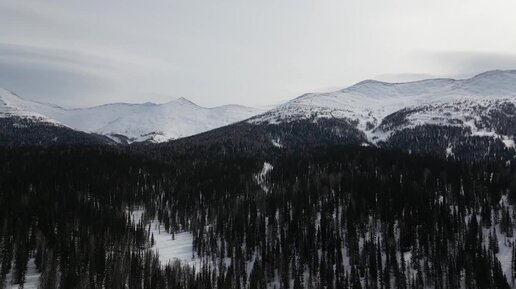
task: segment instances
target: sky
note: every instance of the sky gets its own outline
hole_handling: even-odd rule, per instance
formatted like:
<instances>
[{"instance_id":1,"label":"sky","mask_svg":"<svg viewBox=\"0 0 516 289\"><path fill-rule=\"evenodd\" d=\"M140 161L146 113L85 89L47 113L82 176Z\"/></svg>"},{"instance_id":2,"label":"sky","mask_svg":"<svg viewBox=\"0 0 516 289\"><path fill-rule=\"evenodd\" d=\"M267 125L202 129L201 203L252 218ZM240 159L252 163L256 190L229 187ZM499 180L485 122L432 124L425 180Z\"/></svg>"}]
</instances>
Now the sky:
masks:
<instances>
[{"instance_id":1,"label":"sky","mask_svg":"<svg viewBox=\"0 0 516 289\"><path fill-rule=\"evenodd\" d=\"M150 1L132 0L70 0L64 1L0 0L0 86L29 99L57 104L66 107L82 107L114 102L166 102L182 96L200 105L209 107L231 103L253 106L274 105L308 92L332 91L346 87L365 79L373 79L396 82L435 77L463 78L491 69L516 69L516 1L512 0L280 0L154 0Z\"/></svg>"}]
</instances>

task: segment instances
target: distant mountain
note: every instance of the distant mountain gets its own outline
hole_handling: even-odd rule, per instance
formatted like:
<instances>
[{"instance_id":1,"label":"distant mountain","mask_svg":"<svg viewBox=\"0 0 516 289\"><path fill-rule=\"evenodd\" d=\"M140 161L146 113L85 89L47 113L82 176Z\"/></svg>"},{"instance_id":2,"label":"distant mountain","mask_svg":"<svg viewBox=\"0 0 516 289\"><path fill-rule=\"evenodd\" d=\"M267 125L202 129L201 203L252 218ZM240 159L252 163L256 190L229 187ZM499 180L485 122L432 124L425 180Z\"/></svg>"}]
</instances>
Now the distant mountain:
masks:
<instances>
[{"instance_id":1,"label":"distant mountain","mask_svg":"<svg viewBox=\"0 0 516 289\"><path fill-rule=\"evenodd\" d=\"M100 135L78 131L60 123L57 121L42 114L47 110L58 110L59 108L48 105L24 100L12 93L5 90L0 89L0 146L32 146L36 145L40 146L59 145L88 145L109 144L114 142L111 139Z\"/></svg>"},{"instance_id":2,"label":"distant mountain","mask_svg":"<svg viewBox=\"0 0 516 289\"><path fill-rule=\"evenodd\" d=\"M367 80L338 91L326 93L309 93L267 111L235 105L204 108L182 98L163 104L146 103L142 104L117 103L82 109L65 109L57 106L25 100L5 90L0 90L0 118L4 120L4 132L9 127L11 136L15 127L27 127L27 122L36 123L45 127L79 131L96 137L105 136L111 142L121 143L174 141L174 146L187 149L193 146L218 148L223 152L229 150L266 150L271 148L296 149L318 144L355 144L407 151L413 153L433 153L448 157L495 158L513 158L516 154L515 146L516 132L516 71L495 70L482 73L469 79L432 79L403 83L391 83ZM47 140L53 141L56 136L48 136Z\"/></svg>"},{"instance_id":3,"label":"distant mountain","mask_svg":"<svg viewBox=\"0 0 516 289\"><path fill-rule=\"evenodd\" d=\"M29 120L33 123L65 127L84 132L107 136L117 142L127 143L148 141L159 142L186 137L243 120L262 112L263 110L236 105L229 105L210 108L201 107L183 98L178 99L162 104L147 103L141 104L116 103L81 109L67 109L53 105L40 103L24 99L6 90L0 89L0 118L13 118Z\"/></svg>"},{"instance_id":4,"label":"distant mountain","mask_svg":"<svg viewBox=\"0 0 516 289\"><path fill-rule=\"evenodd\" d=\"M389 83L370 80L364 81L345 89L328 93L312 93L301 96L266 113L252 118L249 123L278 123L306 119L316 120L321 119L347 119L356 122L356 126L368 136L368 140L375 143L387 139L397 131L404 129L426 124L461 126L470 128L473 134L505 137L505 133L495 133L496 128L485 123L481 127L477 126L486 112L492 113L494 109L503 109L506 114L510 108L516 101L516 71L490 71L465 80L441 79L433 79L404 83Z\"/></svg>"},{"instance_id":5,"label":"distant mountain","mask_svg":"<svg viewBox=\"0 0 516 289\"><path fill-rule=\"evenodd\" d=\"M265 145L280 148L301 148L306 145L329 144L348 144L369 145L418 153L436 153L448 157L452 156L477 158L512 158L515 154L516 118L516 71L489 71L468 79L459 80L449 79L433 79L403 83L390 83L368 80L338 91L326 93L310 93L301 96L262 114L236 124L181 141L179 143L203 144L230 138L232 143L242 142L245 138L248 144L261 141L253 146L261 148Z\"/></svg>"}]
</instances>

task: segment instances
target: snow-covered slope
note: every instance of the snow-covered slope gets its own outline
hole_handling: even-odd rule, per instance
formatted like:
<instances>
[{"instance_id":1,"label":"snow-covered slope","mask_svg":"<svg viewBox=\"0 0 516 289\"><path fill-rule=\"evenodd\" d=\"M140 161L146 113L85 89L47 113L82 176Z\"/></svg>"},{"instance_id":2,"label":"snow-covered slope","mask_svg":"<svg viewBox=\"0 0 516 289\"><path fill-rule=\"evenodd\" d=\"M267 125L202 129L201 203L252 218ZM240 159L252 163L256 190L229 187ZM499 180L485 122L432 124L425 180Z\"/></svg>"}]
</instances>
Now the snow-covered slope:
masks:
<instances>
[{"instance_id":1,"label":"snow-covered slope","mask_svg":"<svg viewBox=\"0 0 516 289\"><path fill-rule=\"evenodd\" d=\"M364 132L371 142L385 141L394 133L401 130L427 124L446 126L457 126L470 130L472 135L480 135L496 137L507 139L507 145L513 145L512 136L501 133L499 127L494 128L494 122L504 118L508 121L516 112L516 70L508 71L497 70L483 73L469 79L458 80L450 79L433 79L404 83L389 83L371 80L367 80L347 88L338 91L327 93L311 93L303 95L272 110L249 120L250 124L269 124L286 123L298 120L310 120L315 122L320 118L335 119L347 119L353 121L358 129Z\"/></svg>"},{"instance_id":2,"label":"snow-covered slope","mask_svg":"<svg viewBox=\"0 0 516 289\"><path fill-rule=\"evenodd\" d=\"M412 151L424 148L424 152L445 151L447 155L452 155L459 150L483 149L491 152L494 144L497 151L515 147L516 124L516 70L510 71L497 70L483 73L469 79L433 79L404 83L390 83L368 80L335 92L306 94L266 112L262 110L235 105L230 105L211 108L204 108L182 98L163 104L146 103L142 104L117 103L82 109L65 109L57 106L25 100L5 90L0 90L0 118L16 117L92 133L101 134L120 142L152 141L157 142L186 137L248 119L242 124L253 126L264 124L282 124L275 128L263 128L263 132L275 146L281 147L288 137L297 133L297 142L306 141L306 136L310 135L313 142L324 142L324 138L337 143L344 141L375 143L383 146ZM298 125L294 130L293 121Z\"/></svg>"},{"instance_id":3,"label":"snow-covered slope","mask_svg":"<svg viewBox=\"0 0 516 289\"><path fill-rule=\"evenodd\" d=\"M13 117L29 118L39 121L52 123L67 126L76 130L106 135L118 141L125 140L129 142L142 141L149 141L161 142L193 135L249 118L263 112L263 110L236 105L229 105L211 108L201 107L183 98L178 99L162 104L147 103L141 104L116 103L81 109L66 109L53 105L39 103L23 99L4 89L0 89L0 117Z\"/></svg>"},{"instance_id":4,"label":"snow-covered slope","mask_svg":"<svg viewBox=\"0 0 516 289\"><path fill-rule=\"evenodd\" d=\"M12 117L17 118L21 118L34 121L35 122L45 123L60 126L59 122L47 116L48 114L44 113L53 109L52 105L42 104L35 102L28 101L23 99L11 92L7 90L0 88L0 118L8 118Z\"/></svg>"},{"instance_id":5,"label":"snow-covered slope","mask_svg":"<svg viewBox=\"0 0 516 289\"><path fill-rule=\"evenodd\" d=\"M130 107L130 113L122 113L114 120L98 127L95 132L109 135L121 134L135 141L143 141L149 139L158 142L190 136L239 121L246 119L259 113L261 111L251 108L242 106L232 105L210 108L203 108L183 98L181 98L161 105L153 104L134 105ZM98 110L98 108L94 108L91 110ZM77 123L77 128L81 125Z\"/></svg>"}]
</instances>

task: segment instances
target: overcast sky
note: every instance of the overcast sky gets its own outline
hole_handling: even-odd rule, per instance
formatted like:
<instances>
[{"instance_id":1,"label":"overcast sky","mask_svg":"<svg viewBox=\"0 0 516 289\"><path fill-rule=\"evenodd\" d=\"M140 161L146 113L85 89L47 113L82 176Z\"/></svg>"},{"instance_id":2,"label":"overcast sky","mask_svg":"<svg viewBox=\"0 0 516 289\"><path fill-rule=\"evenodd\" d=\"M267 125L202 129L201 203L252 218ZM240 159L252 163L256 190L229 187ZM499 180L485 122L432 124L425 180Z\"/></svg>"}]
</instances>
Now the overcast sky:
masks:
<instances>
[{"instance_id":1,"label":"overcast sky","mask_svg":"<svg viewBox=\"0 0 516 289\"><path fill-rule=\"evenodd\" d=\"M0 86L27 98L69 107L95 105L110 102L165 102L183 96L205 107L233 103L255 106L278 103L307 92L336 90L365 79L403 81L438 76L460 77L491 69L516 69L516 0L334 0L277 0L190 0L116 1L94 0L40 1L0 0Z\"/></svg>"}]
</instances>

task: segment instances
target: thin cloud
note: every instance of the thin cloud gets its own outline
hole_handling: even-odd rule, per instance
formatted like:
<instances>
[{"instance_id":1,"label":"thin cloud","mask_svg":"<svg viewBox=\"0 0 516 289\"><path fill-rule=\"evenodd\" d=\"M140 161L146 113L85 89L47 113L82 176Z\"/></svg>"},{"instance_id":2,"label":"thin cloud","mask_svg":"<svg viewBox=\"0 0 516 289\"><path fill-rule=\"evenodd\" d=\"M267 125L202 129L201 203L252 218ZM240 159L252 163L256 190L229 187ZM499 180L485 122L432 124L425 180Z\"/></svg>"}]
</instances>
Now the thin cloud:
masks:
<instances>
[{"instance_id":1,"label":"thin cloud","mask_svg":"<svg viewBox=\"0 0 516 289\"><path fill-rule=\"evenodd\" d=\"M422 80L427 79L436 78L437 76L429 74L419 73L393 73L391 74L382 74L375 77L374 79L377 80L389 82L404 82Z\"/></svg>"},{"instance_id":2,"label":"thin cloud","mask_svg":"<svg viewBox=\"0 0 516 289\"><path fill-rule=\"evenodd\" d=\"M466 78L485 71L500 69L505 70L516 69L516 54L496 52L485 52L463 51L445 51L443 52L425 52L421 54L421 57L426 59L426 61L434 66L437 66L439 70L446 72L447 75L454 78Z\"/></svg>"},{"instance_id":3,"label":"thin cloud","mask_svg":"<svg viewBox=\"0 0 516 289\"><path fill-rule=\"evenodd\" d=\"M116 71L116 66L108 64L109 62L93 58L88 58L74 53L57 50L39 49L34 47L5 44L0 44L0 86L14 91L26 97L41 101L52 102L72 106L92 104L92 100L96 95L109 93L115 90L114 84L116 80L110 78L108 71Z\"/></svg>"},{"instance_id":4,"label":"thin cloud","mask_svg":"<svg viewBox=\"0 0 516 289\"><path fill-rule=\"evenodd\" d=\"M312 91L339 89L365 79L404 81L430 77L460 77L486 70L516 68L513 52L516 45L515 1L495 0L488 2L481 0L434 1L392 0L380 1L342 0L226 1L178 1L156 0L151 4L139 0L117 1L63 1L5 0L0 2L0 85L31 98L61 105L92 105L110 102L165 102L177 97L185 97L203 106L237 103L253 106L273 103Z\"/></svg>"}]
</instances>

